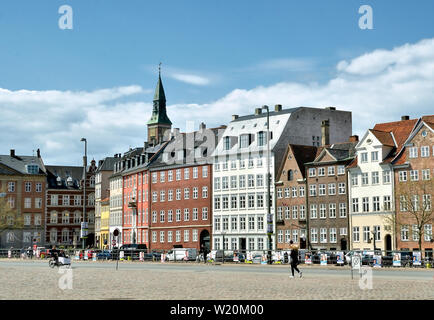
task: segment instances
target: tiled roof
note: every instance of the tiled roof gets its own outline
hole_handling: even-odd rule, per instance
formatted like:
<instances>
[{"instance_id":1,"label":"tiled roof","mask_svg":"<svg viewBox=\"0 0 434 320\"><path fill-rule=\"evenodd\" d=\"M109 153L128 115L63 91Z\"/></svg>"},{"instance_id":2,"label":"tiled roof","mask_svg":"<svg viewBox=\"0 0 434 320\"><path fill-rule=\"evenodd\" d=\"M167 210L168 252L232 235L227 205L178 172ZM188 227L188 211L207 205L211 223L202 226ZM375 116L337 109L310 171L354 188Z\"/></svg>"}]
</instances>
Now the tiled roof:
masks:
<instances>
[{"instance_id":1,"label":"tiled roof","mask_svg":"<svg viewBox=\"0 0 434 320\"><path fill-rule=\"evenodd\" d=\"M45 168L42 162L42 159L36 156L20 156L0 155L0 163L4 165L3 172L6 174L12 174L5 168L7 167L22 174L28 174L26 169L26 165L35 164L39 165L39 174L45 174Z\"/></svg>"},{"instance_id":2,"label":"tiled roof","mask_svg":"<svg viewBox=\"0 0 434 320\"><path fill-rule=\"evenodd\" d=\"M292 150L295 159L302 174L304 179L305 173L305 168L304 164L313 161L315 158L317 150L317 147L311 146L300 145L296 145L290 144L289 146Z\"/></svg>"},{"instance_id":3,"label":"tiled roof","mask_svg":"<svg viewBox=\"0 0 434 320\"><path fill-rule=\"evenodd\" d=\"M370 129L369 131L384 145L386 146L395 147L395 143L392 136L391 132L387 132L375 130Z\"/></svg>"},{"instance_id":4,"label":"tiled roof","mask_svg":"<svg viewBox=\"0 0 434 320\"><path fill-rule=\"evenodd\" d=\"M71 189L76 190L80 188L80 183L82 179L83 175L83 170L84 170L82 166L54 166L46 165L47 172L47 176L48 188L53 189ZM70 177L72 180L72 185L68 185L67 180ZM57 180L59 176L61 180L61 185L58 185Z\"/></svg>"}]
</instances>

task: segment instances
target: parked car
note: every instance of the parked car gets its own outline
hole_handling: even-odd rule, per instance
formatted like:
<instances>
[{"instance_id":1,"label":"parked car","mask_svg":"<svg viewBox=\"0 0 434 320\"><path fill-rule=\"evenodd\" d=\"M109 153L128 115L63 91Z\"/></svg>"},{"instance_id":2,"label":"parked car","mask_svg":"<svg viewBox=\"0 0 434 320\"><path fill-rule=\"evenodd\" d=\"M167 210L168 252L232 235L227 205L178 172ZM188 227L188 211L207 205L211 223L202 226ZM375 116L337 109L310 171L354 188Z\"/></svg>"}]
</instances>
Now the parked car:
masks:
<instances>
[{"instance_id":1,"label":"parked car","mask_svg":"<svg viewBox=\"0 0 434 320\"><path fill-rule=\"evenodd\" d=\"M105 250L98 252L96 257L98 258L96 259L106 259L104 260L112 259L112 251L110 250Z\"/></svg>"},{"instance_id":2,"label":"parked car","mask_svg":"<svg viewBox=\"0 0 434 320\"><path fill-rule=\"evenodd\" d=\"M197 249L195 248L174 248L167 253L166 260L169 261L182 261L187 259L189 261L195 261L197 256Z\"/></svg>"},{"instance_id":3,"label":"parked car","mask_svg":"<svg viewBox=\"0 0 434 320\"><path fill-rule=\"evenodd\" d=\"M147 249L146 245L142 244L125 244L120 247L120 251L124 251L124 256L127 260L129 256L131 260L138 260L139 258L139 252Z\"/></svg>"}]
</instances>

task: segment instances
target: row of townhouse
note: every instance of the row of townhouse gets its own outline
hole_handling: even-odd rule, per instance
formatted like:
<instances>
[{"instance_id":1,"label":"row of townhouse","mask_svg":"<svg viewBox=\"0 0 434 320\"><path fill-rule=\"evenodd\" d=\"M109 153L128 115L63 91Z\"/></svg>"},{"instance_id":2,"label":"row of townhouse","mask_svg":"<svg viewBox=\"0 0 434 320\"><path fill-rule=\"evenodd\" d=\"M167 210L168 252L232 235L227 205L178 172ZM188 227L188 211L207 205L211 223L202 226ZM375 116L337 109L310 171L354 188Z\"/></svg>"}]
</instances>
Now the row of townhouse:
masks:
<instances>
[{"instance_id":1,"label":"row of townhouse","mask_svg":"<svg viewBox=\"0 0 434 320\"><path fill-rule=\"evenodd\" d=\"M24 156L16 154L13 148L8 155L0 155L0 247L10 247L21 248L35 245L39 246L50 245L76 246L82 243L80 236L81 223L84 219L89 222L89 229L91 233L86 241L85 246L93 245L94 197L94 173L96 169L95 160L86 169L86 195L83 187L84 177L84 167L44 165L39 148L36 156Z\"/></svg>"}]
</instances>

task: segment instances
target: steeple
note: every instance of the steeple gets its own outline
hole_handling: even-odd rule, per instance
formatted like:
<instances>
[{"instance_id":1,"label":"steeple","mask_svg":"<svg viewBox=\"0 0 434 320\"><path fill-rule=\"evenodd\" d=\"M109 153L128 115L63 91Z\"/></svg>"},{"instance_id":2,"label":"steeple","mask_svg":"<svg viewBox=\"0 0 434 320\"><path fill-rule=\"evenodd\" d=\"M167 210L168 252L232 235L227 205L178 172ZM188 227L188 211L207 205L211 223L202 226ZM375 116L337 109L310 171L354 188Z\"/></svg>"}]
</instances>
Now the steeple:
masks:
<instances>
[{"instance_id":1,"label":"steeple","mask_svg":"<svg viewBox=\"0 0 434 320\"><path fill-rule=\"evenodd\" d=\"M153 107L151 119L147 122L148 128L148 143L154 145L162 142L164 138L164 132L171 129L172 122L170 120L167 115L166 108L166 101L165 94L161 78L161 62L159 68L159 76L153 100Z\"/></svg>"}]
</instances>

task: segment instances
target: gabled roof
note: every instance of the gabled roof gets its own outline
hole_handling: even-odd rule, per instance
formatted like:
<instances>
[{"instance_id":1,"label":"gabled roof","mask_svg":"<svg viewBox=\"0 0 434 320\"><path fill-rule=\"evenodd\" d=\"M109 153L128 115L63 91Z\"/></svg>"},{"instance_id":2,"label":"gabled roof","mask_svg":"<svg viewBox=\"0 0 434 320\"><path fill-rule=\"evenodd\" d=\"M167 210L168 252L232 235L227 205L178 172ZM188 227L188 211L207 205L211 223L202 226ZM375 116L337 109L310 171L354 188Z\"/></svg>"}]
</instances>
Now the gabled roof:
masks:
<instances>
[{"instance_id":1,"label":"gabled roof","mask_svg":"<svg viewBox=\"0 0 434 320\"><path fill-rule=\"evenodd\" d=\"M107 158L103 159L103 163L100 165L96 171L96 172L105 171L113 171L115 162L120 158L110 157L105 157Z\"/></svg>"},{"instance_id":2,"label":"gabled roof","mask_svg":"<svg viewBox=\"0 0 434 320\"><path fill-rule=\"evenodd\" d=\"M42 161L42 159L36 156L20 156L0 155L0 162L3 166L2 170L4 174L30 174L27 172L26 165L35 164L39 166L39 174L45 174L45 167ZM14 172L16 173L9 173Z\"/></svg>"},{"instance_id":3,"label":"gabled roof","mask_svg":"<svg viewBox=\"0 0 434 320\"><path fill-rule=\"evenodd\" d=\"M298 168L305 179L305 163L312 161L315 157L317 152L317 147L314 146L302 145L289 144L281 163L280 167L275 177L280 177L288 157L289 151L291 151L297 163Z\"/></svg>"},{"instance_id":4,"label":"gabled roof","mask_svg":"<svg viewBox=\"0 0 434 320\"><path fill-rule=\"evenodd\" d=\"M47 180L49 189L70 189L75 190L80 189L80 183L82 179L83 175L83 170L84 170L82 166L56 166L46 165L47 173ZM72 178L72 185L67 185L68 178ZM60 178L60 186L58 183L58 178Z\"/></svg>"},{"instance_id":5,"label":"gabled roof","mask_svg":"<svg viewBox=\"0 0 434 320\"><path fill-rule=\"evenodd\" d=\"M381 144L385 146L396 147L394 139L393 134L392 132L388 132L370 129L368 130L379 140Z\"/></svg>"},{"instance_id":6,"label":"gabled roof","mask_svg":"<svg viewBox=\"0 0 434 320\"><path fill-rule=\"evenodd\" d=\"M338 143L330 145L322 146L319 148L314 160L308 164L313 164L320 163L322 157L327 153L336 161L352 160L355 156L355 147L358 142L354 142L348 142Z\"/></svg>"}]
</instances>

